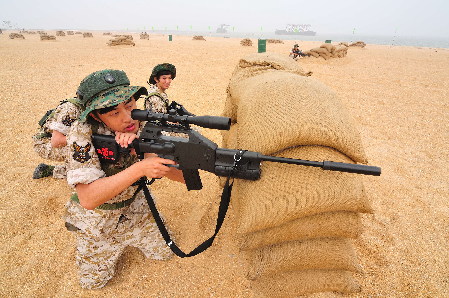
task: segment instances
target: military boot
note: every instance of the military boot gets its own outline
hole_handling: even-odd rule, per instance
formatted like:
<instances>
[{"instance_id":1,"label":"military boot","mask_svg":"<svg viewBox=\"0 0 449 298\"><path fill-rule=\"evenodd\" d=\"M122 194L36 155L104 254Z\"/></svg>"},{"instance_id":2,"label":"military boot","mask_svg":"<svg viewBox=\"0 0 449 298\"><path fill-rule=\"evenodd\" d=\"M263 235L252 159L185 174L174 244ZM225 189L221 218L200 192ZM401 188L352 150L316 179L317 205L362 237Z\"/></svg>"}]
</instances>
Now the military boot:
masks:
<instances>
[{"instance_id":1,"label":"military boot","mask_svg":"<svg viewBox=\"0 0 449 298\"><path fill-rule=\"evenodd\" d=\"M49 165L42 163L38 165L34 171L33 175L33 179L38 179L51 176L53 175L53 172L54 166Z\"/></svg>"}]
</instances>

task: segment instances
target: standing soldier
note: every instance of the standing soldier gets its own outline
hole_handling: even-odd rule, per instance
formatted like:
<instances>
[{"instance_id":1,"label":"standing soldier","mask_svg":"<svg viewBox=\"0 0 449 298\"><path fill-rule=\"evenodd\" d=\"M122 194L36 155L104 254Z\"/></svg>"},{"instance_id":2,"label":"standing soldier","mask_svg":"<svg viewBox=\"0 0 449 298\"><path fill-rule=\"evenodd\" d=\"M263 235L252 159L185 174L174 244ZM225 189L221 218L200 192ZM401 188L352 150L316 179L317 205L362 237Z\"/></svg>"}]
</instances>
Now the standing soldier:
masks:
<instances>
[{"instance_id":1,"label":"standing soldier","mask_svg":"<svg viewBox=\"0 0 449 298\"><path fill-rule=\"evenodd\" d=\"M67 154L66 140L66 136L73 122L79 117L83 107L82 101L77 98L68 98L70 99L63 100L55 109L48 111L44 117L39 121L40 129L33 137L34 148L40 157L54 161L65 162ZM33 175L33 179L37 179L50 176L54 178L66 178L66 164L50 165L42 163L35 168Z\"/></svg>"},{"instance_id":2,"label":"standing soldier","mask_svg":"<svg viewBox=\"0 0 449 298\"><path fill-rule=\"evenodd\" d=\"M160 158L153 154L147 154L143 160L138 159L133 149L121 154L114 164L99 159L92 142L92 134L114 135L117 143L126 148L134 139L140 128L140 122L131 118L131 111L136 108L136 100L148 92L144 87L130 85L127 75L123 71L110 69L95 72L85 78L80 86L78 94L86 103L86 108L80 116L79 120L73 123L67 138L69 150L67 181L75 190L66 206L65 220L67 229L76 233L77 241L76 261L80 272L80 283L83 288L94 289L103 287L114 275L116 262L126 246L133 246L138 248L149 258L157 260L165 260L173 255L160 234L143 194L136 182L143 177L156 178L166 177L184 183L182 171L166 165L175 165L174 161Z\"/></svg>"}]
</instances>

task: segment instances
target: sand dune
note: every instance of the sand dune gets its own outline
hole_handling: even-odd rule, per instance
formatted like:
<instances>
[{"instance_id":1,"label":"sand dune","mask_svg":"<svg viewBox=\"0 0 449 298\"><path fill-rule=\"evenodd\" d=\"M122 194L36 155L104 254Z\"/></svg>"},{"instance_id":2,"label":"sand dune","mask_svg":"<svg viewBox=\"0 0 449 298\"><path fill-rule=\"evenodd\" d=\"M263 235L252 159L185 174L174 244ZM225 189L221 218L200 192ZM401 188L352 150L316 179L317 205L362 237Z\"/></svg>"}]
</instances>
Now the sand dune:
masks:
<instances>
[{"instance_id":1,"label":"sand dune","mask_svg":"<svg viewBox=\"0 0 449 298\"><path fill-rule=\"evenodd\" d=\"M74 95L80 81L89 73L104 68L125 69L133 84L145 85L153 66L164 61L177 66L177 76L168 92L171 99L182 103L195 114L219 115L223 109L227 87L232 71L241 57L257 51L257 47L242 47L239 39L211 37L200 43L187 36L174 36L170 43L168 36L151 35L147 41L134 36L135 46L108 47L106 43L111 38L95 32L92 39L78 35L58 36L56 41L41 41L38 35L25 34L25 39L9 39L6 31L0 38L0 73L1 129L0 212L0 297L186 297L252 297L253 293L244 274L246 263L239 255L233 222L234 214L231 206L223 228L213 247L197 257L160 262L148 260L137 250L129 249L120 260L116 276L103 290L85 291L79 287L74 257L74 237L65 229L61 218L70 190L64 181L49 179L32 180L31 175L36 165L43 161L33 152L31 138L37 128L37 122L45 111L57 105L58 101ZM364 48L350 48L346 57L338 59L302 58L297 61L307 71L313 71L313 76L337 92L356 121L370 164L382 167L383 172L381 177L364 177L364 185L375 210L373 215L364 215L365 232L354 242L364 271L357 276L363 290L356 297L447 297L449 293L448 275L449 177L449 49L441 49L368 45ZM216 177L204 172L203 177L205 188L198 192L188 192L181 186L162 180L152 187L159 199L160 208L182 247L187 251L213 233L213 222L206 215L218 208L220 190ZM268 45L266 50L287 55L295 41ZM204 135L219 143L221 139L218 132L204 129ZM319 46L321 42L301 42L302 49L307 50ZM333 293L313 295L319 297L340 296Z\"/></svg>"}]
</instances>

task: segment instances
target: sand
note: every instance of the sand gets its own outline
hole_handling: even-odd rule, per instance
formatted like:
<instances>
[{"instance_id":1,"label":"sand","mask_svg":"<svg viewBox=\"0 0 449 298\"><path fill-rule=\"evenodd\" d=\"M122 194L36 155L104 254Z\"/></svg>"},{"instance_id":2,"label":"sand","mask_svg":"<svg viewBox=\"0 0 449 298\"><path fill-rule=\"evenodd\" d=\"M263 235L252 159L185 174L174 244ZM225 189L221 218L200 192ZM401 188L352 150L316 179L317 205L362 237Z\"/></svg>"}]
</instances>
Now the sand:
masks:
<instances>
[{"instance_id":1,"label":"sand","mask_svg":"<svg viewBox=\"0 0 449 298\"><path fill-rule=\"evenodd\" d=\"M192 112L199 115L219 115L223 108L227 87L232 71L240 58L257 50L256 46L242 47L239 39L207 37L205 42L194 41L191 36L173 36L173 41L168 42L168 36L150 35L149 40L141 40L134 34L135 46L106 46L109 37L95 32L93 38L84 38L80 35L57 37L57 41L41 41L38 35L25 34L25 40L10 40L7 31L0 36L0 75L1 129L0 210L0 297L9 297L252 297L253 293L245 276L246 263L239 253L232 206L216 242L209 250L194 258L182 259L176 257L166 262L148 260L136 249L129 248L120 260L116 276L101 290L89 291L79 288L74 255L74 237L66 231L61 218L70 190L64 181L50 178L35 180L30 178L36 165L43 161L33 152L31 137L37 129L37 122L45 111L57 105L58 101L74 94L80 81L89 73L104 68L125 69L133 84L145 85L153 66L164 61L177 66L177 76L168 92L171 99L183 103ZM353 117L361 134L370 164L382 167L382 177L363 177L367 193L373 203L375 214L364 216L365 233L354 242L364 272L357 276L363 291L353 297L447 297L449 293L448 219L449 175L449 49L369 45L364 48L350 48L346 57L326 60L312 57L302 58L297 61L307 71L337 92ZM218 209L220 189L215 176L203 172L204 190L188 193L182 186L163 180L157 182L153 188L159 200L160 209L184 250L189 251L213 232L213 221L209 212ZM295 41L267 45L267 51L288 54ZM218 132L204 129L203 134L219 144L221 140ZM322 43L299 41L304 51L318 46ZM328 293L312 295L316 297L334 297L340 294Z\"/></svg>"}]
</instances>

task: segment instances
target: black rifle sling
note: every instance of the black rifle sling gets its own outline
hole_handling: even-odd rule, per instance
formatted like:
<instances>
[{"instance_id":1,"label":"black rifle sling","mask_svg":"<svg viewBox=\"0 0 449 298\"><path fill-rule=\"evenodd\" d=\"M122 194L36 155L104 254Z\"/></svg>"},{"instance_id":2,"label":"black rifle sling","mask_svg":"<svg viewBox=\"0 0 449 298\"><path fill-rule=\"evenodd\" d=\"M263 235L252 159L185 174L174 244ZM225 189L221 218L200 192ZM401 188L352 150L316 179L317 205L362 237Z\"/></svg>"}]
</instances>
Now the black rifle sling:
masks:
<instances>
[{"instance_id":1,"label":"black rifle sling","mask_svg":"<svg viewBox=\"0 0 449 298\"><path fill-rule=\"evenodd\" d=\"M223 223L229 206L233 183L234 182L230 183L230 175L226 181L222 194L217 218L217 222L214 234L210 238L206 240L197 247L187 254L182 251L172 240L157 209L154 201L145 183L146 182L142 182L144 193L148 204L157 225L166 243L175 254L181 258L194 256L204 251L211 246Z\"/></svg>"}]
</instances>

